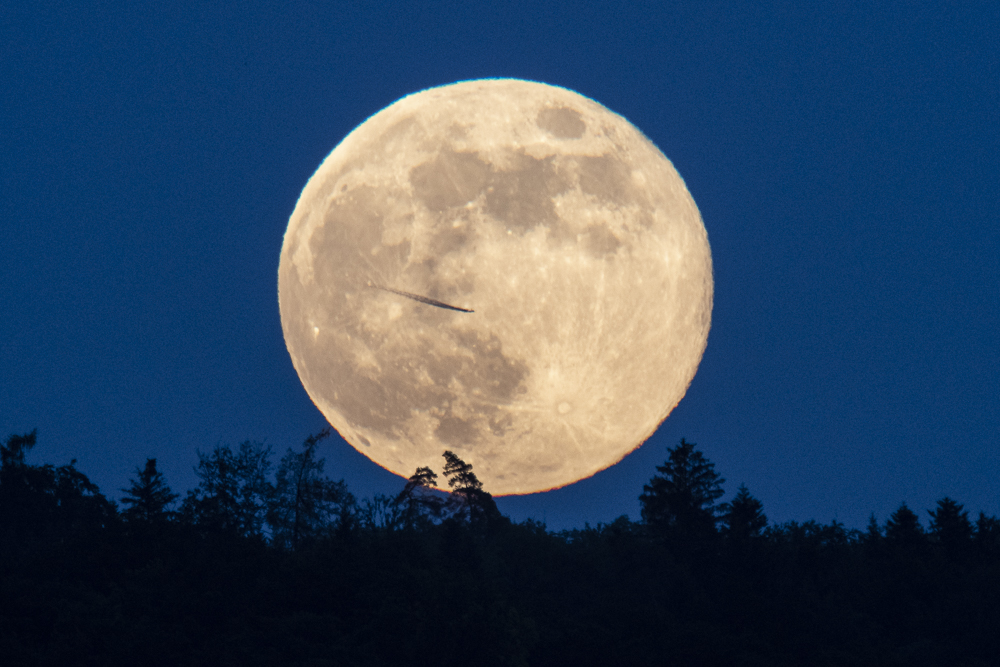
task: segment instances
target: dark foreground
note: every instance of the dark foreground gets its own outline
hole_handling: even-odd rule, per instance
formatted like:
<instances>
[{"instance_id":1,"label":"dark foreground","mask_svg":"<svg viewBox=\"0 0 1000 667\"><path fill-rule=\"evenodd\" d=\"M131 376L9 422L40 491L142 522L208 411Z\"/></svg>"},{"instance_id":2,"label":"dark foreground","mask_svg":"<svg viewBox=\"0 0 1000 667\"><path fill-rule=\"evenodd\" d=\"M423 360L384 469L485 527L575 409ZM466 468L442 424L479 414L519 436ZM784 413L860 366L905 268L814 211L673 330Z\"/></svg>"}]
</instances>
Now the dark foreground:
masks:
<instances>
[{"instance_id":1,"label":"dark foreground","mask_svg":"<svg viewBox=\"0 0 1000 667\"><path fill-rule=\"evenodd\" d=\"M397 497L355 501L344 484L324 477L313 437L271 469L268 450L250 443L202 457L198 469L202 483L179 503L151 462L139 469L119 507L106 499L74 466L27 465L23 454L35 442L31 434L7 439L0 468L0 662L4 665L373 665L996 665L1000 651L1000 522L984 515L971 522L961 506L946 497L930 514L928 531L904 504L883 526L873 522L866 533L814 522L768 525L761 506L745 489L721 506L721 478L693 446L682 442L641 493L643 519L557 533L531 522L515 524L500 515L468 465L453 455L446 468L451 494L432 492L433 473L421 468Z\"/></svg>"}]
</instances>

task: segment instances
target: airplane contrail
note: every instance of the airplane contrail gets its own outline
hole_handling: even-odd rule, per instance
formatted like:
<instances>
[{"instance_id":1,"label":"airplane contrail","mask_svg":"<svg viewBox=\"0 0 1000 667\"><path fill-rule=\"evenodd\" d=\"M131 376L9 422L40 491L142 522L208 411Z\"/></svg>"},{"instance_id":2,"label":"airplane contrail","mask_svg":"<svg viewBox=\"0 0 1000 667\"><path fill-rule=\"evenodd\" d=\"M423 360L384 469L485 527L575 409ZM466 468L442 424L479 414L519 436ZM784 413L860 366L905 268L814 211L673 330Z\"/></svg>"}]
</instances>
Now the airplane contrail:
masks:
<instances>
[{"instance_id":1,"label":"airplane contrail","mask_svg":"<svg viewBox=\"0 0 1000 667\"><path fill-rule=\"evenodd\" d=\"M374 288L378 289L396 294L428 305L460 312L472 313L474 310L453 306L437 300L407 292L379 285L375 283L370 283Z\"/></svg>"}]
</instances>

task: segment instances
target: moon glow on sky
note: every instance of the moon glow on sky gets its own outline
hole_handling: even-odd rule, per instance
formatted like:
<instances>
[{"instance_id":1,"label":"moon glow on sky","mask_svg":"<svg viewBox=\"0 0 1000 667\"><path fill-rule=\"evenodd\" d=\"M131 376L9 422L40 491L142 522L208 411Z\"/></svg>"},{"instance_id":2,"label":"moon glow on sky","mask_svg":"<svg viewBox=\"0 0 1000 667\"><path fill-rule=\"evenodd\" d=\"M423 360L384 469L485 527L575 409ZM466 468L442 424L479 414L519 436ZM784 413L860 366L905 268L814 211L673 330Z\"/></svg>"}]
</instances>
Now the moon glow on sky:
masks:
<instances>
[{"instance_id":1,"label":"moon glow on sky","mask_svg":"<svg viewBox=\"0 0 1000 667\"><path fill-rule=\"evenodd\" d=\"M711 254L702 219L680 176L662 153L630 123L594 101L564 88L520 80L492 79L456 83L407 96L368 119L338 145L307 183L288 224L279 265L279 303L286 346L307 392L335 429L353 446L381 466L407 477L420 465L441 471L441 453L448 448L471 464L487 490L497 495L530 493L565 486L615 464L649 437L684 395L705 349L710 324L713 289Z\"/></svg>"}]
</instances>

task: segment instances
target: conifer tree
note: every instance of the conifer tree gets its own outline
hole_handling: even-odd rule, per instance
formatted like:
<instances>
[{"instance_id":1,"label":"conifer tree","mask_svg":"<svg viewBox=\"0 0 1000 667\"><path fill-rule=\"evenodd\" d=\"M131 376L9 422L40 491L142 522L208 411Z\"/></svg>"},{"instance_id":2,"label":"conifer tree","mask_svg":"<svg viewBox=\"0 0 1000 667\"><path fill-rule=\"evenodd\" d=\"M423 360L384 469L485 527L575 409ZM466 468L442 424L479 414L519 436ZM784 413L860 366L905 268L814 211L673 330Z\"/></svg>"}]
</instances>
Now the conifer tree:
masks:
<instances>
[{"instance_id":1,"label":"conifer tree","mask_svg":"<svg viewBox=\"0 0 1000 667\"><path fill-rule=\"evenodd\" d=\"M715 472L714 465L703 456L694 443L688 443L682 438L678 446L668 449L668 459L663 465L656 468L659 473L646 484L640 497L642 519L654 530L662 534L669 534L680 540L701 540L716 534L717 509L714 502L724 494L721 484L725 481Z\"/></svg>"},{"instance_id":2,"label":"conifer tree","mask_svg":"<svg viewBox=\"0 0 1000 667\"><path fill-rule=\"evenodd\" d=\"M962 550L970 545L973 537L973 528L968 516L968 512L963 510L963 506L949 497L945 497L937 502L937 509L928 511L931 518L930 527L930 533L933 539L947 550L951 552Z\"/></svg>"},{"instance_id":3,"label":"conifer tree","mask_svg":"<svg viewBox=\"0 0 1000 667\"><path fill-rule=\"evenodd\" d=\"M491 494L485 491L482 484L472 470L472 465L465 462L451 451L445 451L443 455L446 461L444 473L452 490L448 503L452 517L461 521L469 520L475 522L489 521L497 519L501 516Z\"/></svg>"},{"instance_id":4,"label":"conifer tree","mask_svg":"<svg viewBox=\"0 0 1000 667\"><path fill-rule=\"evenodd\" d=\"M880 543L883 537L883 532L881 526L879 525L874 513L871 513L865 531L861 537L861 540L868 545L876 545Z\"/></svg>"},{"instance_id":5,"label":"conifer tree","mask_svg":"<svg viewBox=\"0 0 1000 667\"><path fill-rule=\"evenodd\" d=\"M759 536L767 524L767 518L763 511L763 504L751 495L745 485L741 484L736 495L733 500L721 506L722 514L721 518L722 532L728 539L740 542L745 541L750 538Z\"/></svg>"},{"instance_id":6,"label":"conifer tree","mask_svg":"<svg viewBox=\"0 0 1000 667\"><path fill-rule=\"evenodd\" d=\"M904 502L889 518L886 523L885 531L886 541L897 545L907 546L922 542L925 538L925 534L917 516Z\"/></svg>"},{"instance_id":7,"label":"conifer tree","mask_svg":"<svg viewBox=\"0 0 1000 667\"><path fill-rule=\"evenodd\" d=\"M163 475L157 468L156 458L147 458L145 468L136 468L137 478L132 480L129 488L122 491L126 494L122 499L122 503L128 506L123 515L127 521L149 524L156 523L170 519L175 514L167 509L180 496L172 492L165 482Z\"/></svg>"},{"instance_id":8,"label":"conifer tree","mask_svg":"<svg viewBox=\"0 0 1000 667\"><path fill-rule=\"evenodd\" d=\"M436 484L437 476L429 467L418 467L415 472L408 480L403 490L395 499L395 504L399 509L401 526L408 528L414 528L425 527L441 517L445 507L445 503L443 499L434 493L433 489Z\"/></svg>"}]
</instances>

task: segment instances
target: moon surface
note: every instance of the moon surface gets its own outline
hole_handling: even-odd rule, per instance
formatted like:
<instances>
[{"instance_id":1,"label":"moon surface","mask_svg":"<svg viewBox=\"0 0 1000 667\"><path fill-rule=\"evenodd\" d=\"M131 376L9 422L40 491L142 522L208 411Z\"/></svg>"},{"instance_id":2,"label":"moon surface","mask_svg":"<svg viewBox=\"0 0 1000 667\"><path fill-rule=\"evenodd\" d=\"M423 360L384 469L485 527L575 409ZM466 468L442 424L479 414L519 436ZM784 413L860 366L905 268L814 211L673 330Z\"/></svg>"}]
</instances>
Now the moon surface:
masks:
<instances>
[{"instance_id":1,"label":"moon surface","mask_svg":"<svg viewBox=\"0 0 1000 667\"><path fill-rule=\"evenodd\" d=\"M705 349L711 318L713 283L710 247L698 209L673 165L639 130L595 101L560 87L520 80L494 79L461 82L409 95L369 118L335 148L304 187L285 234L279 266L279 303L284 336L293 364L314 403L347 442L378 464L405 477L425 465L441 474L443 450L449 449L471 464L486 490L498 495L531 493L570 484L616 463L650 436L685 394Z\"/></svg>"}]
</instances>

